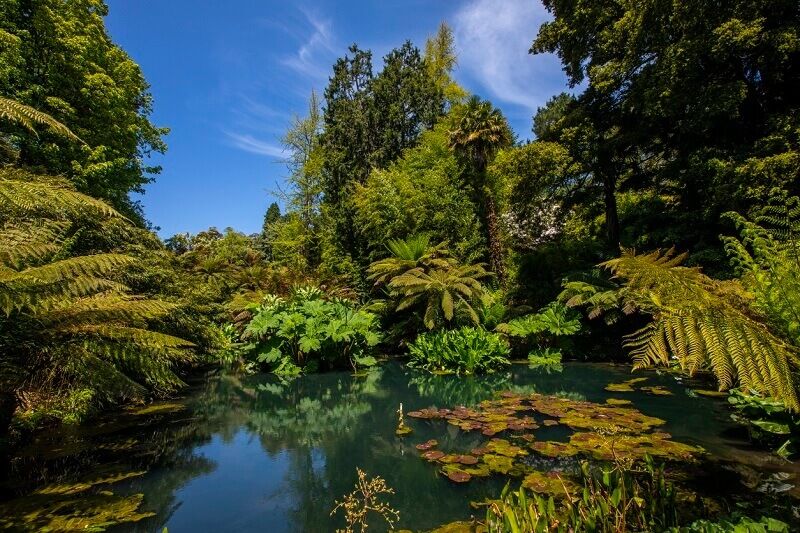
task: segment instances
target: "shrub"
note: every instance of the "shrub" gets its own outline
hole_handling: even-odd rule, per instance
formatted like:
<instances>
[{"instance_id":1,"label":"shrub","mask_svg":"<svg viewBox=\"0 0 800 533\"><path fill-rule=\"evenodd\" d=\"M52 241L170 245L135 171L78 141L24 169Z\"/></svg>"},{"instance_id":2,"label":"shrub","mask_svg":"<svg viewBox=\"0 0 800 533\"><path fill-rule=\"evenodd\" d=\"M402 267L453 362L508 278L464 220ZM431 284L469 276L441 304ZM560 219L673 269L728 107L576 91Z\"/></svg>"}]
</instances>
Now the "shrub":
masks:
<instances>
[{"instance_id":1,"label":"shrub","mask_svg":"<svg viewBox=\"0 0 800 533\"><path fill-rule=\"evenodd\" d=\"M348 364L355 370L359 368L372 366L377 362L369 353L380 341L377 315L355 308L351 302L340 299L325 299L321 290L314 288L302 288L294 290L288 300L269 294L261 304L252 309L253 317L244 329L242 339L250 343L246 350L249 355L276 373L286 375L298 374L303 372L341 367Z\"/></svg>"},{"instance_id":2,"label":"shrub","mask_svg":"<svg viewBox=\"0 0 800 533\"><path fill-rule=\"evenodd\" d=\"M463 327L455 330L421 333L409 347L411 358L409 366L433 372L454 372L460 374L490 373L509 365L510 346L499 334L469 327Z\"/></svg>"},{"instance_id":3,"label":"shrub","mask_svg":"<svg viewBox=\"0 0 800 533\"><path fill-rule=\"evenodd\" d=\"M560 302L553 302L536 313L526 315L498 325L496 330L512 338L518 339L525 349L529 350L528 359L535 364L556 364L561 362L562 351L559 342L559 337L571 336L581 331L581 324L576 312L568 308Z\"/></svg>"}]
</instances>

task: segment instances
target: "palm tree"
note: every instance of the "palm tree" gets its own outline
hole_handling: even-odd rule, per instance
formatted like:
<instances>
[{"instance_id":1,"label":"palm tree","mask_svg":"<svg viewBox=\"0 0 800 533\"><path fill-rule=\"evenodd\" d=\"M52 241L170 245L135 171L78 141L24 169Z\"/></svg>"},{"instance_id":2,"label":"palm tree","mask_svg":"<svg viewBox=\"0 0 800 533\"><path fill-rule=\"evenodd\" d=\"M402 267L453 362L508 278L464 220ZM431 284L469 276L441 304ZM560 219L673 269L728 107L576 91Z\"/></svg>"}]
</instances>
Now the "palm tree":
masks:
<instances>
[{"instance_id":1,"label":"palm tree","mask_svg":"<svg viewBox=\"0 0 800 533\"><path fill-rule=\"evenodd\" d=\"M480 206L490 254L490 265L500 281L504 279L503 257L495 201L487 182L486 170L489 163L499 149L510 145L513 141L513 136L506 120L500 111L492 106L490 102L482 100L474 95L457 113L457 122L454 130L450 131L450 148L470 163L473 171L473 187Z\"/></svg>"}]
</instances>

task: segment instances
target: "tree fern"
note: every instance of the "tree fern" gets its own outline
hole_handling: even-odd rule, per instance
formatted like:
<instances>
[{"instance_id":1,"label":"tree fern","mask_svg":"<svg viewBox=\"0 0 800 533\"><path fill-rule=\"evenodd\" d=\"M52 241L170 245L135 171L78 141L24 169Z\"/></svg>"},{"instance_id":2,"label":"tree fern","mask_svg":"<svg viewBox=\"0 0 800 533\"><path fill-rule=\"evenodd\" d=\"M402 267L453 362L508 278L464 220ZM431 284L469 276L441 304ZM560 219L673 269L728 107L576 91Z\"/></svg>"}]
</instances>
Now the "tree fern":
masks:
<instances>
[{"instance_id":1,"label":"tree fern","mask_svg":"<svg viewBox=\"0 0 800 533\"><path fill-rule=\"evenodd\" d=\"M473 302L477 301L484 292L481 280L491 275L480 265L449 265L445 268L415 268L393 278L389 284L392 294L399 299L395 311L402 311L419 305L424 308L423 322L428 329L433 329L442 322L451 324L457 315L466 317L471 324L479 325L479 318L473 306Z\"/></svg>"},{"instance_id":2,"label":"tree fern","mask_svg":"<svg viewBox=\"0 0 800 533\"><path fill-rule=\"evenodd\" d=\"M55 133L82 143L83 141L64 125L47 114L33 108L11 99L0 97L0 118L18 124L35 133L37 125L41 125L46 127Z\"/></svg>"},{"instance_id":3,"label":"tree fern","mask_svg":"<svg viewBox=\"0 0 800 533\"><path fill-rule=\"evenodd\" d=\"M764 317L752 308L753 296L737 281L718 281L705 276L699 269L681 266L684 255L666 251L639 255L627 250L619 258L603 263L624 285L619 291L619 298L626 312L640 311L652 316L652 323L626 337L626 346L631 349L636 368L669 364L673 359L690 374L706 369L714 371L722 391L738 383L745 388L780 399L793 410L800 410L794 379L794 374L800 361L796 347L782 338L764 322Z\"/></svg>"},{"instance_id":4,"label":"tree fern","mask_svg":"<svg viewBox=\"0 0 800 533\"><path fill-rule=\"evenodd\" d=\"M416 235L403 240L390 240L387 244L387 249L392 253L390 257L374 262L368 267L368 279L375 282L376 286L384 284L399 275L414 268L437 267L445 267L452 262L444 243L432 246L429 237L425 235Z\"/></svg>"},{"instance_id":5,"label":"tree fern","mask_svg":"<svg viewBox=\"0 0 800 533\"><path fill-rule=\"evenodd\" d=\"M766 207L754 223L735 213L728 213L724 216L733 222L739 231L740 237L722 237L725 248L744 285L754 296L753 306L767 318L771 326L780 332L796 346L800 346L800 200L796 197L778 197L776 202Z\"/></svg>"},{"instance_id":6,"label":"tree fern","mask_svg":"<svg viewBox=\"0 0 800 533\"><path fill-rule=\"evenodd\" d=\"M72 390L92 390L94 403L142 397L149 391L168 391L182 385L174 371L175 365L192 359L191 344L181 339L151 330L148 325L174 311L175 305L130 295L126 287L113 278L136 260L130 256L112 253L60 258L65 238L79 221L122 217L106 204L77 192L64 180L34 175L18 169L0 169L0 340L0 383L5 406L9 395L17 401L26 398L49 398L51 403L69 395ZM40 405L29 401L22 406L36 410Z\"/></svg>"}]
</instances>

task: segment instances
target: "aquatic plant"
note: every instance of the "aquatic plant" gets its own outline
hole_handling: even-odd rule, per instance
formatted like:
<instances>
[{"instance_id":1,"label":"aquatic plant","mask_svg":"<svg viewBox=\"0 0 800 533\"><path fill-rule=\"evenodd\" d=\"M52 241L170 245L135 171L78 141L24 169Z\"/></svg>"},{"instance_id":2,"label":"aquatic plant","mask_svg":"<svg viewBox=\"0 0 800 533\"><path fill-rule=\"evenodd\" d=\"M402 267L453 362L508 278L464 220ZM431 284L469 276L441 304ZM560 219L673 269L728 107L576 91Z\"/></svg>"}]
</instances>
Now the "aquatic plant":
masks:
<instances>
[{"instance_id":1,"label":"aquatic plant","mask_svg":"<svg viewBox=\"0 0 800 533\"><path fill-rule=\"evenodd\" d=\"M432 372L452 372L463 374L491 373L506 367L509 363L510 347L498 334L475 328L465 327L456 330L421 333L409 347L410 357L409 367L422 369Z\"/></svg>"},{"instance_id":2,"label":"aquatic plant","mask_svg":"<svg viewBox=\"0 0 800 533\"><path fill-rule=\"evenodd\" d=\"M704 452L700 448L671 440L671 436L663 431L651 431L665 423L664 420L648 416L635 409L612 404L605 405L562 397L506 392L496 399L484 401L474 408L458 407L454 409L429 408L408 412L407 417L430 420L443 420L465 432L478 432L492 438L485 443L472 449L467 453L445 453L435 449L436 443L419 447L422 459L442 465L440 473L458 483L466 482L473 478L498 474L522 477L528 475L528 482L531 487L553 486L548 480L535 475L526 457L544 457L555 458L572 457L612 462L631 466L655 456L664 461L694 462ZM574 430L567 442L537 440L535 432L542 425L551 426L563 424ZM541 415L549 417L539 421ZM504 438L496 437L503 432Z\"/></svg>"},{"instance_id":3,"label":"aquatic plant","mask_svg":"<svg viewBox=\"0 0 800 533\"><path fill-rule=\"evenodd\" d=\"M558 475L549 476L534 475L533 481L527 479L517 491L511 491L507 484L498 500L488 502L485 526L492 532L562 532L583 531L615 533L625 531L660 531L678 524L678 507L676 501L676 489L665 479L663 465L657 465L648 457L640 469L635 470L618 464L597 470L591 468L585 461L581 465L581 478L578 484L562 480ZM546 497L536 493L545 492L562 496L556 504L553 495ZM534 493L527 493L526 488L532 489Z\"/></svg>"},{"instance_id":4,"label":"aquatic plant","mask_svg":"<svg viewBox=\"0 0 800 533\"><path fill-rule=\"evenodd\" d=\"M748 394L738 389L731 389L728 401L735 411L731 416L736 421L746 426L752 439L775 450L777 454L788 459L798 453L798 442L800 442L800 416L786 408L783 402L752 393Z\"/></svg>"},{"instance_id":5,"label":"aquatic plant","mask_svg":"<svg viewBox=\"0 0 800 533\"><path fill-rule=\"evenodd\" d=\"M382 518L388 525L390 529L400 517L400 513L385 502L381 501L382 495L395 493L394 489L389 487L384 479L378 476L367 481L367 474L357 467L357 480L354 491L344 496L341 501L335 501L336 505L330 514L335 515L340 509L344 511L346 525L345 529L337 530L337 533L348 533L363 532L368 529L368 518L372 512Z\"/></svg>"}]
</instances>

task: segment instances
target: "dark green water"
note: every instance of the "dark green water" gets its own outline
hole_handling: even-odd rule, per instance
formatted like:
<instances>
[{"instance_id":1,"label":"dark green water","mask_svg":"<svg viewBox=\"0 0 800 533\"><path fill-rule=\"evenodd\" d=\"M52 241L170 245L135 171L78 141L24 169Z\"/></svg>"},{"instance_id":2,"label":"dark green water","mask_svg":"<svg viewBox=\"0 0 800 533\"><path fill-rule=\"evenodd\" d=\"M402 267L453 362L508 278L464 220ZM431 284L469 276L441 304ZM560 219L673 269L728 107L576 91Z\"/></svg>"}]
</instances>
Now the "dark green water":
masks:
<instances>
[{"instance_id":1,"label":"dark green water","mask_svg":"<svg viewBox=\"0 0 800 533\"><path fill-rule=\"evenodd\" d=\"M101 420L89 427L43 435L12 461L4 496L21 496L41 485L128 471L147 472L106 487L116 494L144 494L142 509L156 515L114 531L159 531L166 525L171 533L245 531L332 531L342 524L341 518L329 516L335 500L353 489L357 467L384 478L397 493L388 500L401 513L400 528L423 529L470 516L469 502L497 494L506 480L481 478L459 486L438 475L435 466L420 459L414 445L430 438L438 439L443 451L469 449L488 440L479 434L466 434L441 421L406 419L415 432L402 440L395 436L399 403L408 411L430 406L445 407L474 404L504 390L562 394L599 403L610 397L630 399L641 412L668 420L664 428L678 441L701 445L718 458L757 457L732 436L732 426L723 401L688 395L689 386L670 376L645 373L651 385L665 385L673 396L605 392L605 385L631 378L626 367L567 363L559 374L516 364L508 373L480 378L423 375L391 363L362 378L341 372L308 376L286 383L266 375L246 377L218 376L194 387L180 405L147 414L126 413ZM537 430L538 439L565 439L568 431L559 427ZM377 522L371 530L382 531Z\"/></svg>"}]
</instances>

